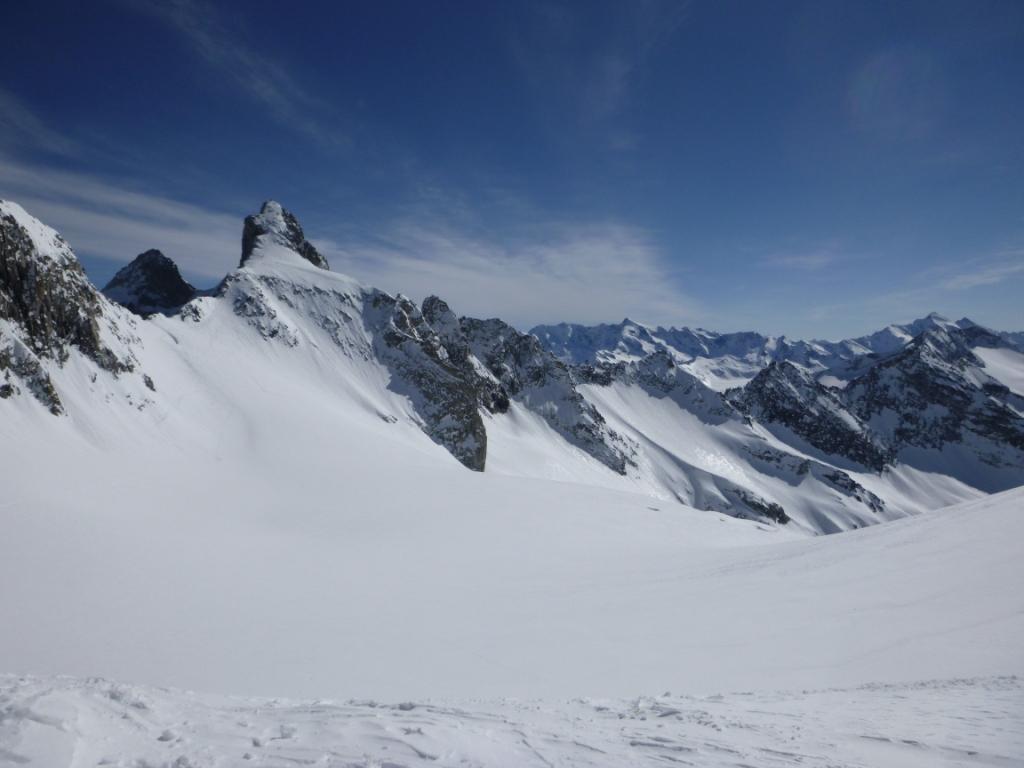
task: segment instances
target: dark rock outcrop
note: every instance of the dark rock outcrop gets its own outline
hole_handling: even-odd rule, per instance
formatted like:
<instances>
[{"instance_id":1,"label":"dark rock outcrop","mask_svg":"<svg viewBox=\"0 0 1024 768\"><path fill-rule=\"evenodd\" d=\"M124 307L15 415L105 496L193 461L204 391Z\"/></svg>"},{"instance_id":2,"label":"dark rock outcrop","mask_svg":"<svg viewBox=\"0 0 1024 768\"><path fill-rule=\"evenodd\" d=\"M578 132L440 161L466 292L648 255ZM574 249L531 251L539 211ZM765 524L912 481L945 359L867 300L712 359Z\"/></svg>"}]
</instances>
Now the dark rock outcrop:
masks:
<instances>
[{"instance_id":1,"label":"dark rock outcrop","mask_svg":"<svg viewBox=\"0 0 1024 768\"><path fill-rule=\"evenodd\" d=\"M0 200L0 319L7 323L0 325L0 386L4 400L26 390L54 414L63 413L63 405L44 363L48 360L63 366L74 348L100 368L115 375L134 370L136 362L128 347L129 335L104 313L110 307L91 283L66 242L62 237L27 214L20 206ZM111 347L110 341L117 342L118 352Z\"/></svg>"},{"instance_id":2,"label":"dark rock outcrop","mask_svg":"<svg viewBox=\"0 0 1024 768\"><path fill-rule=\"evenodd\" d=\"M522 333L498 319L481 320L463 317L460 322L460 327L474 356L480 361L508 395L543 417L551 427L572 443L618 473L624 474L628 465L632 464L634 448L608 426L600 412L578 392L573 374L568 366L543 347L535 336Z\"/></svg>"},{"instance_id":3,"label":"dark rock outcrop","mask_svg":"<svg viewBox=\"0 0 1024 768\"><path fill-rule=\"evenodd\" d=\"M117 272L102 290L104 295L135 313L141 315L173 312L196 297L196 289L183 278L175 263L158 250L152 249L137 256L134 260Z\"/></svg>"},{"instance_id":4,"label":"dark rock outcrop","mask_svg":"<svg viewBox=\"0 0 1024 768\"><path fill-rule=\"evenodd\" d=\"M483 471L486 463L487 434L479 408L484 388L467 355L461 354L456 340L449 336L450 350L416 305L404 296L393 297L375 290L366 302L365 321L376 330L374 345L377 356L392 372L391 388L408 396L423 420L423 429L430 438L447 448L461 463L473 470ZM429 307L435 319L446 309L435 302Z\"/></svg>"},{"instance_id":5,"label":"dark rock outcrop","mask_svg":"<svg viewBox=\"0 0 1024 768\"><path fill-rule=\"evenodd\" d=\"M262 206L259 214L247 216L244 222L242 241L242 253L239 266L244 266L262 241L283 247L296 253L313 265L324 270L329 270L328 262L306 238L301 226L295 216L275 201L267 201Z\"/></svg>"},{"instance_id":6,"label":"dark rock outcrop","mask_svg":"<svg viewBox=\"0 0 1024 768\"><path fill-rule=\"evenodd\" d=\"M744 387L731 393L731 401L744 413L764 424L784 426L825 454L844 457L866 467L879 472L892 462L891 452L871 431L867 426L850 411L835 392L821 385L797 365L785 361L771 363Z\"/></svg>"},{"instance_id":7,"label":"dark rock outcrop","mask_svg":"<svg viewBox=\"0 0 1024 768\"><path fill-rule=\"evenodd\" d=\"M859 418L872 424L898 451L905 448L938 449L952 443L975 443L982 461L991 465L1003 464L1008 459L1016 464L1021 455L1000 458L998 450L985 450L985 442L994 448L1002 445L1024 451L1024 400L987 374L981 361L972 351L973 346L997 346L1003 342L998 336L977 327L963 329L931 329L919 335L902 351L878 363L844 390L844 398Z\"/></svg>"},{"instance_id":8,"label":"dark rock outcrop","mask_svg":"<svg viewBox=\"0 0 1024 768\"><path fill-rule=\"evenodd\" d=\"M44 245L48 252L43 253L26 227L19 220L9 202L0 204L0 317L22 328L24 342L32 353L64 363L71 347L75 347L102 368L115 373L134 369L134 361L113 351L102 338L100 324L103 313L102 300L63 238L47 228L36 235L52 240ZM18 206L16 212L28 217Z\"/></svg>"}]
</instances>

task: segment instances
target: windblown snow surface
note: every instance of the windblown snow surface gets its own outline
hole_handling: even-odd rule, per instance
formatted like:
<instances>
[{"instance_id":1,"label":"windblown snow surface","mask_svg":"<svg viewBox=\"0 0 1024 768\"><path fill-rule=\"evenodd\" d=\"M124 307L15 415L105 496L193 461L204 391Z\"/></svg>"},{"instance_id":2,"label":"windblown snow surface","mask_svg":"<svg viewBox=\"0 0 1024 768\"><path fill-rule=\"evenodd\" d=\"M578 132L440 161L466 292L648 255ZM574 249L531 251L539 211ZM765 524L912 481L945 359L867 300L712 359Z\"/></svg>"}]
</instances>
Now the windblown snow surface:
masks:
<instances>
[{"instance_id":1,"label":"windblown snow surface","mask_svg":"<svg viewBox=\"0 0 1024 768\"><path fill-rule=\"evenodd\" d=\"M839 689L694 695L663 694L625 699L575 699L550 702L503 699L450 702L421 700L386 703L364 700L241 699L114 683L101 679L0 677L0 764L58 766L122 766L134 768L199 768L209 766L317 766L395 768L402 766L670 766L861 767L1017 766L1024 751L1024 684L1016 677L953 679Z\"/></svg>"},{"instance_id":2,"label":"windblown snow surface","mask_svg":"<svg viewBox=\"0 0 1024 768\"><path fill-rule=\"evenodd\" d=\"M471 503L454 482L449 504L347 506L330 516L303 498L286 507L273 497L244 516L225 507L194 512L127 479L110 482L111 493L147 501L129 513L111 504L8 514L12 529L0 545L3 630L0 653L8 669L46 676L5 678L0 689L0 762L45 766L434 765L603 765L685 763L700 765L1020 765L1024 744L1022 669L1024 618L1019 542L1024 531L1024 491L1016 490L924 515L829 537L784 541L758 525L694 511L649 509L642 497L523 482L479 487L488 503ZM306 697L306 701L233 699L108 682L91 675L209 691Z\"/></svg>"}]
</instances>

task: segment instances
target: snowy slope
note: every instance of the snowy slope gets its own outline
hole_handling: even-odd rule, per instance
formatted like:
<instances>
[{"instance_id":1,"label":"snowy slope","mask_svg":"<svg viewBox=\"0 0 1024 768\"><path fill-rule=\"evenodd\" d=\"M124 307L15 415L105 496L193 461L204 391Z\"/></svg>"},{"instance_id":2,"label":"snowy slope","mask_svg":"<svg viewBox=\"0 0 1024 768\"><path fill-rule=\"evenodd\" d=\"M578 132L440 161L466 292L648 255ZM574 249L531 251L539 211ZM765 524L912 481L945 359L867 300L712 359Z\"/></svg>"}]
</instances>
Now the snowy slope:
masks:
<instances>
[{"instance_id":1,"label":"snowy slope","mask_svg":"<svg viewBox=\"0 0 1024 768\"><path fill-rule=\"evenodd\" d=\"M1024 353L1010 348L978 348L973 351L984 363L985 372L1018 395L1024 398Z\"/></svg>"},{"instance_id":2,"label":"snowy slope","mask_svg":"<svg viewBox=\"0 0 1024 768\"><path fill-rule=\"evenodd\" d=\"M613 427L641 444L643 459L638 470L648 486L677 489L680 499L695 501L700 508L715 508L716 503L726 501L732 487L779 503L793 521L791 528L828 533L871 525L940 507L954 500L977 498L978 492L953 478L900 465L880 475L854 465L831 463L811 446L801 446L791 434L787 444L769 430L740 418L702 419L690 408L682 408L669 397L658 397L643 388L617 382L609 386L585 386L583 392L609 420Z\"/></svg>"},{"instance_id":3,"label":"snowy slope","mask_svg":"<svg viewBox=\"0 0 1024 768\"><path fill-rule=\"evenodd\" d=\"M228 698L96 680L0 677L0 704L7 714L0 728L0 764L46 768L74 768L87 765L201 767L314 765L353 768L413 766L505 766L547 768L553 766L698 765L713 768L742 765L814 768L1019 766L1024 752L1024 684L1016 677L956 679L826 690L717 694L706 696L662 694L625 699L414 701L397 702Z\"/></svg>"},{"instance_id":4,"label":"snowy slope","mask_svg":"<svg viewBox=\"0 0 1024 768\"><path fill-rule=\"evenodd\" d=\"M306 444L278 450L273 434L296 411L280 407L276 381L252 392L263 418L237 434L222 431L203 454L187 459L176 445L122 457L116 468L92 446L67 444L57 453L52 435L38 438L67 469L61 483L19 483L4 509L6 532L0 546L0 610L19 630L0 634L0 654L11 671L92 675L237 693L324 696L623 695L666 688L694 691L856 684L867 681L1004 673L1016 669L1024 614L1020 596L1004 587L1020 580L1021 490L983 499L963 507L831 537L787 541L788 531L593 487L467 472L424 440L418 460L399 440L388 443L354 419L339 440L336 427L309 413ZM39 460L14 461L14 477L39 475ZM187 484L177 473L189 465ZM986 653L973 651L984 637Z\"/></svg>"},{"instance_id":5,"label":"snowy slope","mask_svg":"<svg viewBox=\"0 0 1024 768\"><path fill-rule=\"evenodd\" d=\"M91 680L9 677L0 681L0 760L54 768L65 765L281 765L296 760L328 765L456 765L619 765L678 758L704 765L1014 765L1022 753L1021 688L1024 599L1011 586L1024 576L1017 545L1024 530L1024 491L1017 490L921 516L835 536L786 542L752 524L692 513L679 518L631 507L631 497L548 496L546 507L492 515L453 496L445 516L420 515L381 504L371 516L352 509L325 516L302 504L285 511L170 513L159 502L133 515L84 509L81 516L15 515L15 537L3 538L0 577L19 588L3 592L2 615L15 618L18 633L0 633L0 656L16 671L73 673L208 690L314 697L317 701L247 701ZM592 532L579 523L594 513L602 519ZM516 495L521 482L496 489Z\"/></svg>"}]
</instances>

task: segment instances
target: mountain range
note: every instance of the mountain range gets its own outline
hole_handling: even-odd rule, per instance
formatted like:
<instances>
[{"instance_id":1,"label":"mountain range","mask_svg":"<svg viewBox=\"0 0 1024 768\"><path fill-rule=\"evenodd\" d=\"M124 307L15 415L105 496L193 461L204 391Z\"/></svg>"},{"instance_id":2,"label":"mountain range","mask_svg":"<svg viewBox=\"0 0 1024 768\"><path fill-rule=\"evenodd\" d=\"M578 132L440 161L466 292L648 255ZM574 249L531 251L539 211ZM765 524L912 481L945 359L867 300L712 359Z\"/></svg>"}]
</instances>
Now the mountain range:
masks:
<instances>
[{"instance_id":1,"label":"mountain range","mask_svg":"<svg viewBox=\"0 0 1024 768\"><path fill-rule=\"evenodd\" d=\"M414 300L380 291L332 271L294 215L272 200L243 222L239 266L214 287L200 291L184 280L174 262L158 250L147 250L118 272L102 291L93 286L65 239L13 202L0 201L0 412L7 436L3 460L15 467L14 453L60 444L67 463L93 453L115 459L127 451L155 454L173 447L183 487L190 483L191 467L221 461L231 441L263 441L284 456L300 445L343 461L352 449L379 456L390 480L402 482L412 464L455 461L467 472L543 479L645 494L653 503L673 502L806 534L831 533L903 517L1024 484L1024 348L1021 335L933 315L855 339L832 342L645 325L627 319L617 325L541 325L526 333L498 319L461 317L439 296ZM306 424L324 425L315 447ZM366 477L367 494L382 478Z\"/></svg>"}]
</instances>

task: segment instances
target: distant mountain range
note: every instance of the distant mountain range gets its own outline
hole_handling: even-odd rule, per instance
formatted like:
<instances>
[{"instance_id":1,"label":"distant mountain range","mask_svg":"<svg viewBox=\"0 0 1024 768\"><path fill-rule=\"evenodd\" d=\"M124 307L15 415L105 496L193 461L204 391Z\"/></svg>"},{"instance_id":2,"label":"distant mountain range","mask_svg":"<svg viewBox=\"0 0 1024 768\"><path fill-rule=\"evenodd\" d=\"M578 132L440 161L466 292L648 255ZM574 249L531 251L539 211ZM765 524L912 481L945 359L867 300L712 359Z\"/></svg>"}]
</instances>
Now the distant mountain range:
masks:
<instances>
[{"instance_id":1,"label":"distant mountain range","mask_svg":"<svg viewBox=\"0 0 1024 768\"><path fill-rule=\"evenodd\" d=\"M388 446L390 475L400 479L405 464L444 450L469 470L549 478L635 491L717 512L825 534L887 520L1024 484L1024 336L933 315L858 338L832 342L649 326L627 320L615 325L541 325L524 334L501 320L460 317L438 296L416 303L332 272L293 215L273 201L244 221L240 265L211 290L197 290L183 279L173 261L156 249L141 254L99 291L91 284L67 242L16 204L0 200L0 421L7 424L9 447L23 435L53 432L53 440L85 439L116 462L119 452L162 443L181 445L183 477L214 433L262 419L245 392L270 387L297 415L274 424L273 439L283 449L305 439L301 425L308 414L344 428L352 420L365 427L368 444Z\"/></svg>"}]
</instances>

